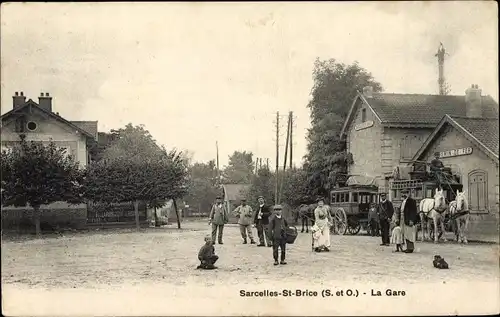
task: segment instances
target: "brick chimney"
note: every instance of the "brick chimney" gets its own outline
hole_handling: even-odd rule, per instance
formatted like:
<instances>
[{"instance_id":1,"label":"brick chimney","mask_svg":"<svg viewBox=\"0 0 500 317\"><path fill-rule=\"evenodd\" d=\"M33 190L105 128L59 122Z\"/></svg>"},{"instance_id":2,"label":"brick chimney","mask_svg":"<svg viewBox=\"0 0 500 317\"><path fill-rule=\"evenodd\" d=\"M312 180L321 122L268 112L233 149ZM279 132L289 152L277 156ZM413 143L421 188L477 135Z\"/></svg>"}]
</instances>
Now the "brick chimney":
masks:
<instances>
[{"instance_id":1,"label":"brick chimney","mask_svg":"<svg viewBox=\"0 0 500 317\"><path fill-rule=\"evenodd\" d=\"M19 92L15 92L14 96L13 97L13 108L16 109L22 106L26 103L26 97L25 97L23 92L21 90L20 94Z\"/></svg>"},{"instance_id":2,"label":"brick chimney","mask_svg":"<svg viewBox=\"0 0 500 317\"><path fill-rule=\"evenodd\" d=\"M52 112L52 97L49 96L49 93L45 93L45 96L43 92L40 94L39 101L39 106L45 110Z\"/></svg>"},{"instance_id":3,"label":"brick chimney","mask_svg":"<svg viewBox=\"0 0 500 317\"><path fill-rule=\"evenodd\" d=\"M466 111L466 116L469 117L483 117L482 99L481 95L482 91L478 86L473 84L470 88L467 89L465 93Z\"/></svg>"},{"instance_id":4,"label":"brick chimney","mask_svg":"<svg viewBox=\"0 0 500 317\"><path fill-rule=\"evenodd\" d=\"M365 86L363 89L363 95L367 98L372 98L373 96L373 87L371 86Z\"/></svg>"}]
</instances>

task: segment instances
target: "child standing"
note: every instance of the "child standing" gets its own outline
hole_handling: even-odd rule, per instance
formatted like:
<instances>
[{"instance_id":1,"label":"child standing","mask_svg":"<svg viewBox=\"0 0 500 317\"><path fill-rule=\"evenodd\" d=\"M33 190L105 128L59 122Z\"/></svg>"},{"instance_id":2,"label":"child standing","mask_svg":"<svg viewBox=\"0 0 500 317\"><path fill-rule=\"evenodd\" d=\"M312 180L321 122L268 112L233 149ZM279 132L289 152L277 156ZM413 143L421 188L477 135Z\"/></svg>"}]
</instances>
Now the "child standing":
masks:
<instances>
[{"instance_id":1,"label":"child standing","mask_svg":"<svg viewBox=\"0 0 500 317\"><path fill-rule=\"evenodd\" d=\"M399 225L399 221L396 221L396 225L393 230L392 232L391 239L391 243L396 244L396 248L395 252L403 252L402 246L403 240L401 228Z\"/></svg>"},{"instance_id":2,"label":"child standing","mask_svg":"<svg viewBox=\"0 0 500 317\"><path fill-rule=\"evenodd\" d=\"M288 264L285 262L286 250L286 229L288 225L287 221L283 218L282 213L282 208L279 204L274 207L274 215L270 222L270 227L271 235L273 239L273 250L274 266L279 264L284 265ZM281 255L280 262L278 262L278 248L282 249L281 250Z\"/></svg>"},{"instance_id":3,"label":"child standing","mask_svg":"<svg viewBox=\"0 0 500 317\"><path fill-rule=\"evenodd\" d=\"M215 248L214 248L211 236L206 236L205 239L205 243L201 248L198 254L198 258L201 262L197 269L217 269L214 265L214 263L218 260L218 256L216 255L215 254Z\"/></svg>"}]
</instances>

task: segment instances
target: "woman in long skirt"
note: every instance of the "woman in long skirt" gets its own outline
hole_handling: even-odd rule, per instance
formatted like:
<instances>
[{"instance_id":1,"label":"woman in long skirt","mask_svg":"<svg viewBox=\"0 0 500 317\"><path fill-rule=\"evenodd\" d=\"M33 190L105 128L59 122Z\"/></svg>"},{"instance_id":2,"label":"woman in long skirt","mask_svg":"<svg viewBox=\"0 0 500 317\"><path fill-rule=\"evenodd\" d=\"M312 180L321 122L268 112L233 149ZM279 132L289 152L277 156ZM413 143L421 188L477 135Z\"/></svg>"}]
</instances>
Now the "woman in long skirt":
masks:
<instances>
[{"instance_id":1,"label":"woman in long skirt","mask_svg":"<svg viewBox=\"0 0 500 317\"><path fill-rule=\"evenodd\" d=\"M313 244L315 252L327 251L328 253L330 246L330 228L332 224L332 219L329 206L325 205L322 197L317 200L318 205L314 211L316 232L313 233Z\"/></svg>"}]
</instances>

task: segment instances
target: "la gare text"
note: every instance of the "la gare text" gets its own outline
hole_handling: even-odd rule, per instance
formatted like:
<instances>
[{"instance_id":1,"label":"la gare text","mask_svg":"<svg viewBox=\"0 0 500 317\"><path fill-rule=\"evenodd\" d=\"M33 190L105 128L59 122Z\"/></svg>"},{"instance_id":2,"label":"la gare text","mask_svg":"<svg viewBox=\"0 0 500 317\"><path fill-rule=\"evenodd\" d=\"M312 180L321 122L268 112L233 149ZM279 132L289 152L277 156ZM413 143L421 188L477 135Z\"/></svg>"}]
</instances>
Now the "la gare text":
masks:
<instances>
[{"instance_id":1,"label":"la gare text","mask_svg":"<svg viewBox=\"0 0 500 317\"><path fill-rule=\"evenodd\" d=\"M401 297L406 296L406 292L403 290L388 289L382 290L371 289L370 292L361 292L355 289L344 289L340 290L324 289L320 291L305 289L298 289L292 290L288 289L284 289L280 291L265 290L259 291L252 291L240 290L239 293L240 297L329 297L344 296L348 297L369 296L378 296Z\"/></svg>"}]
</instances>

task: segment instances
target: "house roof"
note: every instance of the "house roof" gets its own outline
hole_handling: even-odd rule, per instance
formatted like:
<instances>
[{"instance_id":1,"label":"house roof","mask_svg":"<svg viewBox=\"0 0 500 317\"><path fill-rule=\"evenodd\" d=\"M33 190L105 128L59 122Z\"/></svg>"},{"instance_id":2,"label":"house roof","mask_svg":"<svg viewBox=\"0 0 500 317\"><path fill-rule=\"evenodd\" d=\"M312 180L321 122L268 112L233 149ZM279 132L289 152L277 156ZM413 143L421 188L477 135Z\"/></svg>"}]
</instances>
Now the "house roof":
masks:
<instances>
[{"instance_id":1,"label":"house roof","mask_svg":"<svg viewBox=\"0 0 500 317\"><path fill-rule=\"evenodd\" d=\"M353 120L358 99L360 99L371 108L380 122L386 126L396 126L434 128L446 114L460 116L466 116L466 107L465 96L451 95L402 94L388 93L373 93L372 98L367 98L360 92L358 92L342 130L342 136L346 133L347 128ZM499 112L498 104L490 95L482 97L482 103L484 111L483 117L488 118L498 118Z\"/></svg>"},{"instance_id":2,"label":"house roof","mask_svg":"<svg viewBox=\"0 0 500 317\"><path fill-rule=\"evenodd\" d=\"M36 107L36 109L49 116L75 129L83 134L88 137L95 139L97 139L97 121L74 121L72 122L68 121L57 114L42 108L35 102L30 99L22 106L11 110L1 116L1 120L2 122L10 118L11 116L16 114L29 107Z\"/></svg>"},{"instance_id":3,"label":"house roof","mask_svg":"<svg viewBox=\"0 0 500 317\"><path fill-rule=\"evenodd\" d=\"M251 185L249 184L224 184L222 185L225 195L225 200L232 201L237 201L243 198L244 198L244 192L250 189Z\"/></svg>"},{"instance_id":4,"label":"house roof","mask_svg":"<svg viewBox=\"0 0 500 317\"><path fill-rule=\"evenodd\" d=\"M421 147L413 157L412 161L418 160L427 150L430 144L439 137L440 133L445 126L450 125L462 134L492 159L498 161L499 157L499 122L498 118L471 118L460 116L455 116L445 115L437 126Z\"/></svg>"},{"instance_id":5,"label":"house roof","mask_svg":"<svg viewBox=\"0 0 500 317\"><path fill-rule=\"evenodd\" d=\"M96 121L70 121L71 123L80 128L83 130L87 131L89 134L93 135L96 140L98 139L98 122Z\"/></svg>"}]
</instances>

